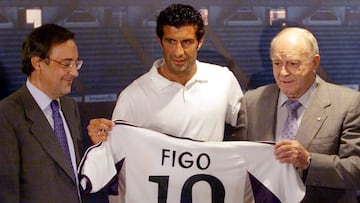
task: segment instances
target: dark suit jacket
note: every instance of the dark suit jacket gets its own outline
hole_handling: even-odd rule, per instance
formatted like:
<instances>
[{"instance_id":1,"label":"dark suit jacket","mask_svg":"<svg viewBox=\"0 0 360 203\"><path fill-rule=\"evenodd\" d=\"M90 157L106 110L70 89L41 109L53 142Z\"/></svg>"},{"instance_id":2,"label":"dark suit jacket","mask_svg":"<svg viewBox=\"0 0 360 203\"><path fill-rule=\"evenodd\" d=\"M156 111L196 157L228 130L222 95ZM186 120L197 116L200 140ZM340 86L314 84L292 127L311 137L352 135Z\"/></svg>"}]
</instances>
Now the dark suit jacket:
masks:
<instances>
[{"instance_id":1,"label":"dark suit jacket","mask_svg":"<svg viewBox=\"0 0 360 203\"><path fill-rule=\"evenodd\" d=\"M319 83L315 90L313 97L309 106L304 112L303 118L299 127L296 138L306 149L312 153L312 161L305 180L306 187L307 191L303 202L356 202L355 197L355 190L360 187L360 93L346 88L328 83L319 78ZM240 140L261 141L259 140L275 141L277 104L279 93L279 88L274 84L261 87L255 90L249 91L245 94L242 100L238 123L238 131L230 139ZM301 170L299 175L303 175Z\"/></svg>"},{"instance_id":2,"label":"dark suit jacket","mask_svg":"<svg viewBox=\"0 0 360 203\"><path fill-rule=\"evenodd\" d=\"M45 116L31 95L27 88L23 85L18 91L6 98L0 101L0 140L1 144L0 151L0 202L10 203L14 202L31 203L72 203L79 202L77 191L77 185L72 177L70 168L66 161L65 156L54 132ZM65 118L69 127L74 145L77 162L78 164L82 155L82 139L79 112L75 101L67 97L61 97L60 101Z\"/></svg>"}]
</instances>

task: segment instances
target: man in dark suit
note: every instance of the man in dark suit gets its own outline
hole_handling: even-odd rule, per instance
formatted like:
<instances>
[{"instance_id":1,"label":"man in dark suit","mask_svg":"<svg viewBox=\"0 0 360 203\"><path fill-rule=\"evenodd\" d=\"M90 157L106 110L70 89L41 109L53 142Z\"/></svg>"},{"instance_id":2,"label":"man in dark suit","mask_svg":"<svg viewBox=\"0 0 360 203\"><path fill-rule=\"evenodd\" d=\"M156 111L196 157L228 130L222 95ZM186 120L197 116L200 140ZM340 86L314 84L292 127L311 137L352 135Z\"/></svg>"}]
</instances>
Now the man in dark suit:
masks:
<instances>
[{"instance_id":1,"label":"man in dark suit","mask_svg":"<svg viewBox=\"0 0 360 203\"><path fill-rule=\"evenodd\" d=\"M309 31L299 28L285 28L272 40L270 55L273 66L273 74L277 84L268 85L246 93L242 100L238 123L239 127L237 133L229 139L236 139L254 141L275 141L275 156L281 163L290 163L297 168L306 185L306 194L303 202L356 202L356 191L360 186L360 93L347 88L332 84L326 82L316 75L316 71L320 63L320 58L317 40ZM295 123L290 130L283 131L288 115L287 104L288 100L300 103L295 111ZM294 131L293 137L288 133Z\"/></svg>"},{"instance_id":2,"label":"man in dark suit","mask_svg":"<svg viewBox=\"0 0 360 203\"><path fill-rule=\"evenodd\" d=\"M78 57L78 52L73 33L63 27L52 24L47 24L33 30L27 37L23 44L22 51L22 70L27 76L26 84L17 91L0 102L0 120L1 124L0 133L1 146L0 151L0 202L7 202L62 203L67 202L72 203L81 202L81 193L79 189L76 169L82 155L82 140L79 113L76 102L72 99L63 95L70 93L73 80L79 75L78 70L83 63ZM61 145L54 128L57 119L63 126L63 135L66 145ZM50 105L53 101L59 103L60 109L60 116L56 119Z\"/></svg>"}]
</instances>

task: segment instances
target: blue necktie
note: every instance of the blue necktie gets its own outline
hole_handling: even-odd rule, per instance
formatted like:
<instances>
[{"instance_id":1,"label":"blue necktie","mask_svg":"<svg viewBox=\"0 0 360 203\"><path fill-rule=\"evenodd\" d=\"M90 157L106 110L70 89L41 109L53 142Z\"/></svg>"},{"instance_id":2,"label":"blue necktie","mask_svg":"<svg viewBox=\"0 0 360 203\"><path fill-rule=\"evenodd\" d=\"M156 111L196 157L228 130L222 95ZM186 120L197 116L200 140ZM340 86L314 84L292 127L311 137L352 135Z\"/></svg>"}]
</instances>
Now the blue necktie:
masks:
<instances>
[{"instance_id":1,"label":"blue necktie","mask_svg":"<svg viewBox=\"0 0 360 203\"><path fill-rule=\"evenodd\" d=\"M52 110L52 115L54 123L54 131L56 135L63 150L65 156L73 175L75 175L74 172L71 159L70 153L67 140L65 131L63 123L62 118L59 111L59 105L57 100L53 100L50 105Z\"/></svg>"},{"instance_id":2,"label":"blue necktie","mask_svg":"<svg viewBox=\"0 0 360 203\"><path fill-rule=\"evenodd\" d=\"M301 105L301 103L296 100L289 100L286 102L286 106L288 111L288 115L283 128L282 133L282 139L291 139L291 140L295 139L298 127L297 120L298 116L297 114L297 110Z\"/></svg>"}]
</instances>

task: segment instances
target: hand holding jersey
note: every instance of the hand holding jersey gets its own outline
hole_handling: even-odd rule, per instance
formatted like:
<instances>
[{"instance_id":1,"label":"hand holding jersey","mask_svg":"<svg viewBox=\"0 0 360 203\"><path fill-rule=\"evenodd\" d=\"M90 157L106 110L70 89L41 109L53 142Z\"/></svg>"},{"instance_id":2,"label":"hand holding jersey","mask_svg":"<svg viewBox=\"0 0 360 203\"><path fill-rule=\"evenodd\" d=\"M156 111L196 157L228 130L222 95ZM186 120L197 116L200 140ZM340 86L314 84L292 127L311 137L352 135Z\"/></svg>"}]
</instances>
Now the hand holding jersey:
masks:
<instances>
[{"instance_id":1,"label":"hand holding jersey","mask_svg":"<svg viewBox=\"0 0 360 203\"><path fill-rule=\"evenodd\" d=\"M253 189L257 186L257 190L253 190L254 199L263 198L275 200L279 202L300 202L305 193L304 185L298 176L295 169L289 164L280 164L273 156L273 145L251 142L202 142L172 137L146 129L132 126L123 123L115 125L107 141L94 146L88 150L81 163L79 171L83 188L94 193L107 185L117 177L119 172L118 168L123 162L119 177L126 189L121 187L119 189L120 195L115 197L117 202L185 202L209 199L218 202L237 202L245 197L245 179L249 175Z\"/></svg>"}]
</instances>

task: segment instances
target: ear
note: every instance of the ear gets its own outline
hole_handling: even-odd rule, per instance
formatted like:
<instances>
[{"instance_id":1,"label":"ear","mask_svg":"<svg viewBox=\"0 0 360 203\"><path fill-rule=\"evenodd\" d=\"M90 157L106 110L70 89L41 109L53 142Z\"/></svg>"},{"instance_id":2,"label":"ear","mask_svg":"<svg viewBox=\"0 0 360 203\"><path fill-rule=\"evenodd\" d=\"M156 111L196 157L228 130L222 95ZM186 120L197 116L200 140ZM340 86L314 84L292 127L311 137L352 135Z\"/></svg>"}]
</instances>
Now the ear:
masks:
<instances>
[{"instance_id":1,"label":"ear","mask_svg":"<svg viewBox=\"0 0 360 203\"><path fill-rule=\"evenodd\" d=\"M317 54L315 56L314 54L313 60L314 70L313 68L314 72L316 72L320 65L320 56L321 55Z\"/></svg>"},{"instance_id":2,"label":"ear","mask_svg":"<svg viewBox=\"0 0 360 203\"><path fill-rule=\"evenodd\" d=\"M199 42L197 49L199 51L202 46L204 41L204 37L200 39Z\"/></svg>"},{"instance_id":3,"label":"ear","mask_svg":"<svg viewBox=\"0 0 360 203\"><path fill-rule=\"evenodd\" d=\"M40 70L40 64L42 60L41 58L37 56L33 56L32 58L31 56L31 63L34 69L36 70Z\"/></svg>"},{"instance_id":4,"label":"ear","mask_svg":"<svg viewBox=\"0 0 360 203\"><path fill-rule=\"evenodd\" d=\"M159 37L157 37L157 41L161 48L163 48L162 41Z\"/></svg>"}]
</instances>

